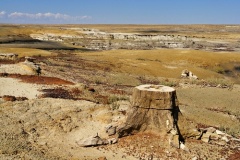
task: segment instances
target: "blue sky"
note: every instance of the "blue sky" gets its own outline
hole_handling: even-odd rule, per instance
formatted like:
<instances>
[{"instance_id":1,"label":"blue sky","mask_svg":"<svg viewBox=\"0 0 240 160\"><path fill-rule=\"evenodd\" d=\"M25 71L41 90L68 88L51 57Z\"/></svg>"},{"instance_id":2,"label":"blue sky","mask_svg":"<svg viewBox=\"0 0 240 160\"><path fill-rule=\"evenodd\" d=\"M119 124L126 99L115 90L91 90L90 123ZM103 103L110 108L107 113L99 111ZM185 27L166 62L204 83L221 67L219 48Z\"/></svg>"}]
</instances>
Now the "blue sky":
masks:
<instances>
[{"instance_id":1,"label":"blue sky","mask_svg":"<svg viewBox=\"0 0 240 160\"><path fill-rule=\"evenodd\" d=\"M240 0L0 0L0 23L36 23L73 24L240 24Z\"/></svg>"}]
</instances>

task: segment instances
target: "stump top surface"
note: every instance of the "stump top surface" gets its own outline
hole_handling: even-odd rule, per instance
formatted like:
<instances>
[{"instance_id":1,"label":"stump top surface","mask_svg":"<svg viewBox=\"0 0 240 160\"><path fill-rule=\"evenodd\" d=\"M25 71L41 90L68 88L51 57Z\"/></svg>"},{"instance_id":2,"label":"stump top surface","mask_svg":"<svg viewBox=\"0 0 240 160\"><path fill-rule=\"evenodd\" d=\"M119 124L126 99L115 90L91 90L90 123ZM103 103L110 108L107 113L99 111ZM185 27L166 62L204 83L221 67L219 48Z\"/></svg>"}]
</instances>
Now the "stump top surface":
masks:
<instances>
[{"instance_id":1,"label":"stump top surface","mask_svg":"<svg viewBox=\"0 0 240 160\"><path fill-rule=\"evenodd\" d=\"M175 89L171 87L162 85L156 85L148 84L144 84L146 85L142 85L135 87L139 90L143 90L157 92L171 92L175 91Z\"/></svg>"}]
</instances>

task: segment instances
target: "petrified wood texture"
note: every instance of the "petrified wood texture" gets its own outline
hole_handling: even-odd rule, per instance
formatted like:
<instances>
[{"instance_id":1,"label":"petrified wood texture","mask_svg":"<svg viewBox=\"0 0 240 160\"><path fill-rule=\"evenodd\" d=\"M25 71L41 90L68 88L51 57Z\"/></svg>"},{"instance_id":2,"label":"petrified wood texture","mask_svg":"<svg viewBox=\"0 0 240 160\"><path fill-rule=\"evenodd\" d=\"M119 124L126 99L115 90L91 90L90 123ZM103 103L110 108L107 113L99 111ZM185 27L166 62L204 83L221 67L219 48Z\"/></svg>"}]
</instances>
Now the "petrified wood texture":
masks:
<instances>
[{"instance_id":1,"label":"petrified wood texture","mask_svg":"<svg viewBox=\"0 0 240 160\"><path fill-rule=\"evenodd\" d=\"M133 133L141 131L146 131L166 133L172 129L176 127L179 109L178 109L176 93L175 89L173 88L161 85L142 85L134 88L131 103L131 107L128 113L128 116L126 122L123 126L118 129L118 133L120 137Z\"/></svg>"}]
</instances>

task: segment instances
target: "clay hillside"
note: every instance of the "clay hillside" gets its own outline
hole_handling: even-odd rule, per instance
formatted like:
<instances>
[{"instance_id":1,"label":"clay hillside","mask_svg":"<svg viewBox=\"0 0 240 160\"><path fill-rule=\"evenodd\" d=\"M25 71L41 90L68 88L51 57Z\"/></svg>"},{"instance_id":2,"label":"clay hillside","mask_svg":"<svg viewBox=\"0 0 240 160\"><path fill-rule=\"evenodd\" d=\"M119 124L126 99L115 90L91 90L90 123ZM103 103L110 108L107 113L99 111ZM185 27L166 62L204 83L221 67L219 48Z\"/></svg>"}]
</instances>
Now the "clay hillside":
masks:
<instances>
[{"instance_id":1,"label":"clay hillside","mask_svg":"<svg viewBox=\"0 0 240 160\"><path fill-rule=\"evenodd\" d=\"M13 25L1 24L0 30L0 159L37 159L41 160L64 159L108 160L115 159L149 159L153 160L164 159L176 160L181 159L190 159L194 160L209 159L213 160L226 159L232 160L240 158L240 36L240 25L234 25Z\"/></svg>"}]
</instances>

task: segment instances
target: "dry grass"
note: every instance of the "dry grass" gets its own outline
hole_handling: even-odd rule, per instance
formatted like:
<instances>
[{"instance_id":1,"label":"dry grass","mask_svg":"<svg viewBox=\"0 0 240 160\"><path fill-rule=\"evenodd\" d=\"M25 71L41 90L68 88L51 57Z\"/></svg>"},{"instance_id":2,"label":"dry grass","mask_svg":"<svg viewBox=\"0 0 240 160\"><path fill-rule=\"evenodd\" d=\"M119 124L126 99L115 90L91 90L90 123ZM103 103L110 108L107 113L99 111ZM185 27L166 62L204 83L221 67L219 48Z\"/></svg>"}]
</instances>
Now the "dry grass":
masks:
<instances>
[{"instance_id":1,"label":"dry grass","mask_svg":"<svg viewBox=\"0 0 240 160\"><path fill-rule=\"evenodd\" d=\"M15 25L1 25L0 32L0 36L19 35L25 37L32 33L37 34L50 33L59 34L78 35L82 34L77 31L70 28L91 28L98 29L101 31L120 33L127 33L156 34L164 34L183 35L187 35L190 37L201 38L214 39L218 39L234 41L238 41L240 37L240 32L239 34L240 26L238 25L182 25L119 25L117 24L113 25L107 24L109 25L101 25L96 25L27 25L23 26Z\"/></svg>"},{"instance_id":2,"label":"dry grass","mask_svg":"<svg viewBox=\"0 0 240 160\"><path fill-rule=\"evenodd\" d=\"M112 63L111 70L118 72L140 75L149 75L158 77L179 78L182 70L185 69L191 70L195 74L201 79L219 77L225 77L217 72L220 70L216 70L216 67L220 67L224 70L234 70L234 66L240 64L240 57L239 53L219 53L202 51L190 50L180 50L160 49L158 50L116 50L97 52L79 53L80 58L90 61L98 61L98 64L104 66L108 65Z\"/></svg>"},{"instance_id":3,"label":"dry grass","mask_svg":"<svg viewBox=\"0 0 240 160\"><path fill-rule=\"evenodd\" d=\"M204 124L208 126L214 126L219 128L233 135L238 136L240 135L240 129L239 122L240 118L239 105L240 101L239 96L239 90L235 88L231 91L226 89L216 88L215 87L211 88L200 88L178 88L177 90L178 98L180 102L180 108L184 116L185 116L189 119L198 124Z\"/></svg>"},{"instance_id":4,"label":"dry grass","mask_svg":"<svg viewBox=\"0 0 240 160\"><path fill-rule=\"evenodd\" d=\"M15 48L1 47L0 49L0 53L13 53L18 54L18 57L33 56L50 56L57 55L49 51L39 49L25 48Z\"/></svg>"},{"instance_id":5,"label":"dry grass","mask_svg":"<svg viewBox=\"0 0 240 160\"><path fill-rule=\"evenodd\" d=\"M59 26L55 25L19 25L1 25L0 32L0 36L3 37L21 36L22 37L29 37L30 34L42 34L46 33L63 34L74 35L79 34L80 36L80 33L78 33L72 30L69 30L61 29L65 26L63 25Z\"/></svg>"},{"instance_id":6,"label":"dry grass","mask_svg":"<svg viewBox=\"0 0 240 160\"><path fill-rule=\"evenodd\" d=\"M240 26L238 25L185 25L117 25L119 24L111 25L103 25L105 24L99 25L71 25L67 27L71 27L90 28L100 29L99 30L108 32L123 33L130 33L151 34L165 34L180 35L198 38L217 39L227 40L234 41L238 41L240 37L239 30L240 30Z\"/></svg>"}]
</instances>

